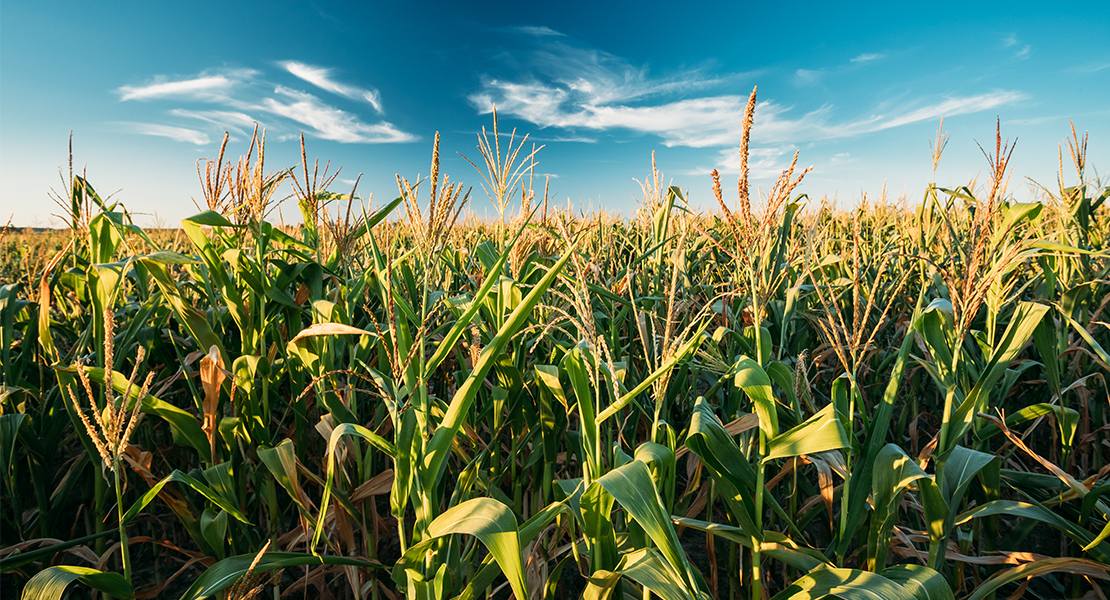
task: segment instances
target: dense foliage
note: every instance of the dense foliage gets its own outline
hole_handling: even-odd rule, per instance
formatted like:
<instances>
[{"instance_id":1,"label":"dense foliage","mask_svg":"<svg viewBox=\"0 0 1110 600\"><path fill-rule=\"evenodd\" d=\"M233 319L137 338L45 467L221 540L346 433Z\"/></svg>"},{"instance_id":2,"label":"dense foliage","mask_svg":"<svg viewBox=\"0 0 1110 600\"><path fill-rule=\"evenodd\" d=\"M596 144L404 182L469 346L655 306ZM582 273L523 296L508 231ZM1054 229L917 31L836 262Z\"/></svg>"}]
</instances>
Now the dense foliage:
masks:
<instances>
[{"instance_id":1,"label":"dense foliage","mask_svg":"<svg viewBox=\"0 0 1110 600\"><path fill-rule=\"evenodd\" d=\"M1107 188L1088 176L1083 138L1069 143L1074 168L1041 203L1016 203L1007 193L1009 149L998 135L984 183L950 190L930 185L919 204L868 203L846 210L795 195L802 174L792 164L765 198L750 198L745 162L736 200L727 197L713 172L719 212L698 215L652 165L639 211L630 219L555 211L533 187L533 160L514 139L503 152L497 130L481 140L480 173L500 218L480 223L463 211L470 194L439 174L438 136L429 177L414 183L398 177L399 198L375 210L351 195L328 191L334 177L306 160L296 169L267 171L260 139L240 161L201 164L204 210L173 231L143 231L121 204L102 201L84 176L71 175L61 199L72 226L67 234L3 233L5 267L0 295L2 593L37 599L95 590L116 597L286 596L336 598L614 597L707 598L989 598L996 592L1031 597L1101 597L1110 565L1110 448ZM305 225L283 229L266 221L279 184L292 181Z\"/></svg>"}]
</instances>

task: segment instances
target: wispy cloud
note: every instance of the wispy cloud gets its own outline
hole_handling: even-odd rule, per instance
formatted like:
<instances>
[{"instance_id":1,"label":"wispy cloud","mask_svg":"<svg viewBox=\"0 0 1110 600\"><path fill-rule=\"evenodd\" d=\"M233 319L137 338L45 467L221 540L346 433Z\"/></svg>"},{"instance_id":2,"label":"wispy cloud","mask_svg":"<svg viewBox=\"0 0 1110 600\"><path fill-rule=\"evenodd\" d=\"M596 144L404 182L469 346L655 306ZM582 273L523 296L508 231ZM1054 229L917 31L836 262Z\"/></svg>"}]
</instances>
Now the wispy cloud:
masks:
<instances>
[{"instance_id":1,"label":"wispy cloud","mask_svg":"<svg viewBox=\"0 0 1110 600\"><path fill-rule=\"evenodd\" d=\"M1013 56L1015 58L1023 60L1029 57L1032 49L1030 44L1026 44L1022 45L1016 34L1010 34L1002 39L1003 48L1013 48L1017 46L1021 46L1015 49Z\"/></svg>"},{"instance_id":2,"label":"wispy cloud","mask_svg":"<svg viewBox=\"0 0 1110 600\"><path fill-rule=\"evenodd\" d=\"M279 64L295 76L326 91L352 99L364 100L370 104L379 115L384 113L379 92L373 89L367 89L339 82L332 78L332 69L314 66L295 61L286 61Z\"/></svg>"},{"instance_id":3,"label":"wispy cloud","mask_svg":"<svg viewBox=\"0 0 1110 600\"><path fill-rule=\"evenodd\" d=\"M708 147L736 146L739 142L747 96L711 93L738 76L714 77L695 70L664 78L651 77L645 68L637 68L610 54L558 42L545 45L526 57L529 69L515 78L484 77L479 90L469 96L470 103L482 113L489 113L495 104L500 113L515 116L543 128L551 127L572 130L625 130L659 136L667 146ZM1015 91L1000 90L968 96L932 96L896 103L877 101L874 113L845 118L835 106L826 105L801 114L773 100L760 101L756 112L757 120L752 141L770 145L791 144L850 137L934 119L986 110L1021 100L1025 96ZM800 70L796 74L815 78L817 72Z\"/></svg>"},{"instance_id":4,"label":"wispy cloud","mask_svg":"<svg viewBox=\"0 0 1110 600\"><path fill-rule=\"evenodd\" d=\"M327 105L311 94L279 86L274 93L285 99L265 98L261 108L266 111L284 117L313 129L319 138L346 143L393 143L414 141L416 137L395 128L392 124L385 122L370 124L364 123L355 115Z\"/></svg>"},{"instance_id":5,"label":"wispy cloud","mask_svg":"<svg viewBox=\"0 0 1110 600\"><path fill-rule=\"evenodd\" d=\"M819 70L803 69L797 69L794 78L796 84L803 86L811 85L817 83L820 79L823 73Z\"/></svg>"},{"instance_id":6,"label":"wispy cloud","mask_svg":"<svg viewBox=\"0 0 1110 600\"><path fill-rule=\"evenodd\" d=\"M170 138L177 141L192 143L198 145L207 145L211 141L206 133L193 129L148 123L123 122L118 124L124 128L124 129L138 134Z\"/></svg>"},{"instance_id":7,"label":"wispy cloud","mask_svg":"<svg viewBox=\"0 0 1110 600\"><path fill-rule=\"evenodd\" d=\"M221 111L217 110L201 111L182 109L172 109L168 114L179 118L198 120L235 133L241 136L246 136L247 132L257 124L264 127L258 120L245 113L236 111Z\"/></svg>"},{"instance_id":8,"label":"wispy cloud","mask_svg":"<svg viewBox=\"0 0 1110 600\"><path fill-rule=\"evenodd\" d=\"M139 86L121 86L117 91L121 96L121 100L142 100L172 97L201 98L208 98L228 90L234 83L232 79L223 75L214 75L176 81L166 81L162 78L158 78L152 83Z\"/></svg>"},{"instance_id":9,"label":"wispy cloud","mask_svg":"<svg viewBox=\"0 0 1110 600\"><path fill-rule=\"evenodd\" d=\"M318 138L346 143L396 143L413 141L419 138L379 118L384 111L378 90L339 82L332 75L331 69L293 61L277 63L290 74L323 90L369 104L373 111L370 119L358 112L340 109L305 91L269 82L256 70L225 71L217 74L207 73L191 78L171 81L159 76L151 83L139 86L131 85L118 88L121 100L157 100L200 103L210 108L178 106L166 111L167 122L156 124L124 124L124 130L199 144L208 144L213 138L220 139L223 130L245 137L257 122L281 139L293 137L298 129Z\"/></svg>"},{"instance_id":10,"label":"wispy cloud","mask_svg":"<svg viewBox=\"0 0 1110 600\"><path fill-rule=\"evenodd\" d=\"M1110 69L1110 62L1105 63L1092 62L1082 65L1078 65L1070 67L1066 70L1067 72L1083 74L1089 74L1098 72L1103 70Z\"/></svg>"},{"instance_id":11,"label":"wispy cloud","mask_svg":"<svg viewBox=\"0 0 1110 600\"><path fill-rule=\"evenodd\" d=\"M855 63L859 63L868 62L884 58L885 55L880 53L865 53L857 56L851 59L850 62Z\"/></svg>"},{"instance_id":12,"label":"wispy cloud","mask_svg":"<svg viewBox=\"0 0 1110 600\"><path fill-rule=\"evenodd\" d=\"M512 28L515 31L537 37L565 37L565 34L546 26L520 26Z\"/></svg>"}]
</instances>

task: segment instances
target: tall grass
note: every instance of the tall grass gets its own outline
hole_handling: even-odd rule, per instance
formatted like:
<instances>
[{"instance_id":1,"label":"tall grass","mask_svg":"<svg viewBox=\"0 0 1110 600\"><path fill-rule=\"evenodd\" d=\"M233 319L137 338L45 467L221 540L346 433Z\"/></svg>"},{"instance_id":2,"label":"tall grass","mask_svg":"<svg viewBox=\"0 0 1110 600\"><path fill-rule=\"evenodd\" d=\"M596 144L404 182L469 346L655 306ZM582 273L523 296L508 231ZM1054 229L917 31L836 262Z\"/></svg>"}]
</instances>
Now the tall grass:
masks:
<instances>
[{"instance_id":1,"label":"tall grass","mask_svg":"<svg viewBox=\"0 0 1110 600\"><path fill-rule=\"evenodd\" d=\"M201 210L176 232L139 229L121 203L102 200L82 173L63 182L68 235L3 230L0 299L0 443L3 594L58 599L73 582L115 597L494 598L859 598L1103 597L1110 577L1110 461L1108 281L1106 182L1089 174L1085 138L1071 131L1058 182L1037 202L1019 203L1008 193L1012 148L997 129L984 183L948 189L932 183L917 205L868 201L846 210L799 195L797 156L766 197L748 189L747 142L756 107L754 89L746 113L736 200L713 172L716 212L696 213L653 163L634 219L552 208L533 186L537 153L514 135L503 153L497 123L472 161L499 216L490 224L474 217L472 191L441 172L437 134L427 180L397 176L398 198L385 204L329 189L336 175L303 152L300 166L271 170L258 132L242 158L199 162ZM266 220L283 180L291 180L304 225L280 228ZM949 138L941 130L934 145L934 171Z\"/></svg>"}]
</instances>

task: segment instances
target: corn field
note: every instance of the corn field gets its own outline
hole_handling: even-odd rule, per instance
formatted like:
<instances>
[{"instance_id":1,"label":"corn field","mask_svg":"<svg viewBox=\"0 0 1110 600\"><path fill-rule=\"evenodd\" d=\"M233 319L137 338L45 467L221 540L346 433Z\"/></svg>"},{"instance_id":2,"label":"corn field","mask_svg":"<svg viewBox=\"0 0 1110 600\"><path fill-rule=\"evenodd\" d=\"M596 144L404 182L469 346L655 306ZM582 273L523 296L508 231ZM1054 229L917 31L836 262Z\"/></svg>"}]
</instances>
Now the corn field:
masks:
<instances>
[{"instance_id":1,"label":"corn field","mask_svg":"<svg viewBox=\"0 0 1110 600\"><path fill-rule=\"evenodd\" d=\"M651 164L636 215L578 214L550 203L524 138L502 136L495 130L478 136L478 193L440 172L438 135L427 178L397 178L397 198L381 205L334 187L335 173L307 157L293 169L266 165L264 135L256 135L241 158L201 161L198 212L175 230L143 231L122 203L102 199L84 174L70 174L59 197L70 231L47 235L4 230L0 300L0 462L3 484L0 594L33 600L75 597L422 599L454 598L869 599L1105 598L1110 588L1110 319L1109 188L1086 166L1086 138L1070 131L1057 184L1042 189L1039 202L1016 202L1008 190L1012 147L995 131L981 180L953 189L930 185L918 200L838 207L796 193L806 173L793 162L765 195L749 190L746 134L736 193L713 171L714 210L702 213ZM304 224L285 228L270 222L280 186L291 185ZM487 194L498 217L479 221L470 207ZM946 139L941 132L935 145L934 172Z\"/></svg>"}]
</instances>

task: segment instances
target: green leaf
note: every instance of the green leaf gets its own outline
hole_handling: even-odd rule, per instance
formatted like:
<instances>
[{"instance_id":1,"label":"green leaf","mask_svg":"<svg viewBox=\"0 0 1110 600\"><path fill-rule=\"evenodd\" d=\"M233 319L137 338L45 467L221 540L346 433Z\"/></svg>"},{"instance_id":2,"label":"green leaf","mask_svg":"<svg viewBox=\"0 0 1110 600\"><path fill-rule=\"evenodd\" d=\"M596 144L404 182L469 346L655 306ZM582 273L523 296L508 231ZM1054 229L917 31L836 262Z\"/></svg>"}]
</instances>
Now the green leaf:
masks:
<instances>
[{"instance_id":1,"label":"green leaf","mask_svg":"<svg viewBox=\"0 0 1110 600\"><path fill-rule=\"evenodd\" d=\"M951 416L947 447L937 449L938 454L946 454L971 427L973 417L984 408L992 388L1004 374L1008 366L1032 335L1035 329L1050 307L1042 304L1023 302L1020 303L1002 337L995 347L990 359L972 390Z\"/></svg>"},{"instance_id":2,"label":"green leaf","mask_svg":"<svg viewBox=\"0 0 1110 600\"><path fill-rule=\"evenodd\" d=\"M1040 576L1053 572L1072 573L1104 580L1110 580L1107 570L1105 565L1085 559L1064 557L1066 558L1053 558L1031 562L997 573L989 579L980 584L966 600L982 600L1003 586L1023 579Z\"/></svg>"},{"instance_id":3,"label":"green leaf","mask_svg":"<svg viewBox=\"0 0 1110 600\"><path fill-rule=\"evenodd\" d=\"M180 600L197 600L201 598L212 597L231 586L241 577L247 573L256 557L253 553L226 558L218 562L204 572L182 596ZM258 561L251 572L255 575L282 568L315 565L343 565L377 569L384 568L381 564L361 558L338 556L317 556L309 554L284 552L267 552Z\"/></svg>"},{"instance_id":4,"label":"green leaf","mask_svg":"<svg viewBox=\"0 0 1110 600\"><path fill-rule=\"evenodd\" d=\"M772 531L765 531L761 549L763 554L802 571L810 571L823 566L832 567L834 566L824 554L818 550L800 545L790 538L780 533ZM739 527L709 522L688 518L672 517L671 521L683 527L688 527L713 534L748 548L752 547L752 536Z\"/></svg>"},{"instance_id":5,"label":"green leaf","mask_svg":"<svg viewBox=\"0 0 1110 600\"><path fill-rule=\"evenodd\" d=\"M249 524L249 520L234 506L229 503L213 490L194 478L176 469L139 498L123 516L121 520L121 526L125 525L135 519L143 509L155 498L165 485L171 482L183 483L204 496L239 521Z\"/></svg>"},{"instance_id":6,"label":"green leaf","mask_svg":"<svg viewBox=\"0 0 1110 600\"><path fill-rule=\"evenodd\" d=\"M633 389L624 394L617 400L598 413L596 423L600 424L621 410L638 395L646 390L657 380L672 369L680 362L684 360L695 352L703 339L702 334L709 325L708 319L700 325L698 329L694 331L689 340L681 346L660 366L651 373Z\"/></svg>"},{"instance_id":7,"label":"green leaf","mask_svg":"<svg viewBox=\"0 0 1110 600\"><path fill-rule=\"evenodd\" d=\"M882 571L881 575L899 584L917 600L954 600L954 595L947 581L943 575L932 569L924 566L911 564L903 564L890 567Z\"/></svg>"},{"instance_id":8,"label":"green leaf","mask_svg":"<svg viewBox=\"0 0 1110 600\"><path fill-rule=\"evenodd\" d=\"M334 477L336 458L336 449L343 436L352 435L363 438L391 458L398 454L395 446L366 428L353 423L343 423L334 428L330 436L326 455L327 467L327 475L320 505L320 511L313 539L313 548L318 545L325 528L324 524L334 484Z\"/></svg>"},{"instance_id":9,"label":"green leaf","mask_svg":"<svg viewBox=\"0 0 1110 600\"><path fill-rule=\"evenodd\" d=\"M428 373L433 372L448 355L458 340L470 325L484 302L498 282L504 265L508 260L520 236L526 228L527 222L517 232L495 263L485 274L485 279L479 289L470 300L467 310L454 323L437 347L431 358L427 362L425 368Z\"/></svg>"},{"instance_id":10,"label":"green leaf","mask_svg":"<svg viewBox=\"0 0 1110 600\"><path fill-rule=\"evenodd\" d=\"M1087 331L1081 324L1076 321L1061 308L1059 311L1069 323L1076 332L1087 342L1098 357L1102 360L1104 369L1110 364L1110 352L1107 352Z\"/></svg>"},{"instance_id":11,"label":"green leaf","mask_svg":"<svg viewBox=\"0 0 1110 600\"><path fill-rule=\"evenodd\" d=\"M936 299L924 310L914 325L915 329L920 333L933 359L933 365L941 379L941 387L950 387L956 383L956 374L953 370L953 362L955 339L953 309L949 301L942 299Z\"/></svg>"},{"instance_id":12,"label":"green leaf","mask_svg":"<svg viewBox=\"0 0 1110 600\"><path fill-rule=\"evenodd\" d=\"M700 458L720 488L719 492L730 507L734 517L746 534L760 536L763 528L755 525L754 491L756 478L755 473L745 456L710 408L704 397L699 397L695 404L687 438L685 442L686 446Z\"/></svg>"},{"instance_id":13,"label":"green leaf","mask_svg":"<svg viewBox=\"0 0 1110 600\"><path fill-rule=\"evenodd\" d=\"M489 345L485 347L470 374L455 393L439 426L427 444L423 464L422 478L426 489L434 489L433 483L438 479L441 468L449 454L451 444L468 413L487 374L501 358L504 349L524 325L536 305L554 282L558 274L573 255L577 242L573 242L562 258L554 264L511 314Z\"/></svg>"},{"instance_id":14,"label":"green leaf","mask_svg":"<svg viewBox=\"0 0 1110 600\"><path fill-rule=\"evenodd\" d=\"M797 580L781 592L775 595L771 600L816 600L832 595L844 600L915 600L914 596L903 586L881 575L865 571L850 569L822 568L811 572Z\"/></svg>"},{"instance_id":15,"label":"green leaf","mask_svg":"<svg viewBox=\"0 0 1110 600\"><path fill-rule=\"evenodd\" d=\"M692 595L683 588L681 582L655 549L640 549L623 556L621 561L614 571L601 569L594 572L589 578L582 596L583 600L601 600L611 598L621 578L626 576L664 600L691 600L696 597L708 597L703 594L696 596Z\"/></svg>"},{"instance_id":16,"label":"green leaf","mask_svg":"<svg viewBox=\"0 0 1110 600\"><path fill-rule=\"evenodd\" d=\"M876 458L884 447L909 354L914 344L916 336L911 334L905 335L882 398L874 417L871 421L863 454L859 461L853 461L849 497L850 506L857 507L864 506L873 489L873 468L876 463ZM839 540L836 553L842 555L847 555L848 545L866 515L867 510L850 510L848 516L845 539Z\"/></svg>"},{"instance_id":17,"label":"green leaf","mask_svg":"<svg viewBox=\"0 0 1110 600\"><path fill-rule=\"evenodd\" d=\"M122 575L115 573L106 573L91 568L72 566L54 566L41 571L29 580L23 590L21 600L61 600L67 587L75 581L106 594L127 600L133 599L133 591L131 586Z\"/></svg>"},{"instance_id":18,"label":"green leaf","mask_svg":"<svg viewBox=\"0 0 1110 600\"><path fill-rule=\"evenodd\" d=\"M741 356L734 367L736 387L741 389L752 399L756 413L760 420L760 427L768 439L773 439L778 433L778 424L776 404L772 389L772 381L764 369L753 359L746 356Z\"/></svg>"},{"instance_id":19,"label":"green leaf","mask_svg":"<svg viewBox=\"0 0 1110 600\"><path fill-rule=\"evenodd\" d=\"M810 454L847 447L849 443L848 438L836 416L833 405L829 405L799 425L770 440L767 455L763 460L768 460Z\"/></svg>"},{"instance_id":20,"label":"green leaf","mask_svg":"<svg viewBox=\"0 0 1110 600\"><path fill-rule=\"evenodd\" d=\"M900 447L894 444L887 444L877 455L873 471L873 482L875 514L872 518L868 541L868 558L870 570L879 571L885 568L892 538L891 532L896 521L901 500L906 488L916 481L930 478ZM948 512L945 506L944 515Z\"/></svg>"},{"instance_id":21,"label":"green leaf","mask_svg":"<svg viewBox=\"0 0 1110 600\"><path fill-rule=\"evenodd\" d=\"M486 547L504 572L514 593L517 598L528 598L522 563L516 518L505 504L491 498L474 498L449 509L433 521L428 529L428 538L432 539L456 533L472 535L478 538Z\"/></svg>"},{"instance_id":22,"label":"green leaf","mask_svg":"<svg viewBox=\"0 0 1110 600\"><path fill-rule=\"evenodd\" d=\"M611 471L596 481L594 485L600 485L614 498L645 531L680 578L687 590L691 591L696 590L692 569L683 550L646 464L637 459L627 464Z\"/></svg>"},{"instance_id":23,"label":"green leaf","mask_svg":"<svg viewBox=\"0 0 1110 600\"><path fill-rule=\"evenodd\" d=\"M15 447L18 431L25 421L28 415L21 413L10 413L8 414L0 415L0 464L3 467L5 475L11 472L12 464L15 453Z\"/></svg>"},{"instance_id":24,"label":"green leaf","mask_svg":"<svg viewBox=\"0 0 1110 600\"><path fill-rule=\"evenodd\" d=\"M1110 554L1107 550L1105 543L1095 540L1095 536L1078 525L1067 520L1041 505L1009 500L995 500L974 508L958 516L955 521L956 526L976 518L995 515L1002 515L1032 519L1049 525L1059 530L1081 546L1093 545L1087 550L1095 560L1105 563L1110 563Z\"/></svg>"}]
</instances>

